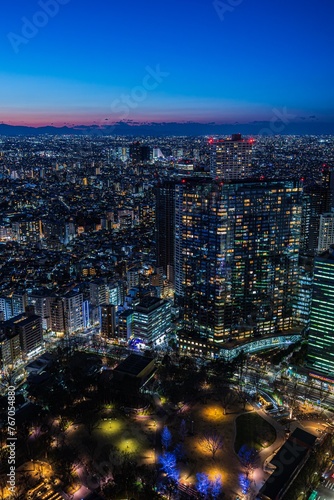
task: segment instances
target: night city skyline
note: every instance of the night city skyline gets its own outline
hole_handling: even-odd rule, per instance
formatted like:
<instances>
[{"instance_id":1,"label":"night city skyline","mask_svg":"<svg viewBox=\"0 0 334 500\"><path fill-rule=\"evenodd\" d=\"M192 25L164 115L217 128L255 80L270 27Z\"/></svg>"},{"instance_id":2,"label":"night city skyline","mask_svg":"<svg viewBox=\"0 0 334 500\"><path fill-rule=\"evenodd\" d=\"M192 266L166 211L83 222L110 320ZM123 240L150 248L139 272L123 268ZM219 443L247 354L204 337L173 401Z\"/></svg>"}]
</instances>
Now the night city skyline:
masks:
<instances>
[{"instance_id":1,"label":"night city skyline","mask_svg":"<svg viewBox=\"0 0 334 500\"><path fill-rule=\"evenodd\" d=\"M2 16L0 23L2 38L1 101L1 122L13 125L53 125L57 126L94 125L101 127L119 122L189 122L227 124L248 124L254 122L270 122L279 112L286 116L286 125L297 124L292 133L306 133L329 133L334 122L333 67L330 63L333 43L331 22L334 10L332 2L325 0L318 5L311 1L251 2L239 0L187 2L169 2L168 9L151 1L107 5L103 1L56 0L25 3L21 0L14 3L6 2L6 16ZM249 133L261 133L262 124L257 128Z\"/></svg>"},{"instance_id":2,"label":"night city skyline","mask_svg":"<svg viewBox=\"0 0 334 500\"><path fill-rule=\"evenodd\" d=\"M1 18L0 126L0 500L334 500L334 131L333 0L225 0L117 2L102 0L4 0Z\"/></svg>"}]
</instances>

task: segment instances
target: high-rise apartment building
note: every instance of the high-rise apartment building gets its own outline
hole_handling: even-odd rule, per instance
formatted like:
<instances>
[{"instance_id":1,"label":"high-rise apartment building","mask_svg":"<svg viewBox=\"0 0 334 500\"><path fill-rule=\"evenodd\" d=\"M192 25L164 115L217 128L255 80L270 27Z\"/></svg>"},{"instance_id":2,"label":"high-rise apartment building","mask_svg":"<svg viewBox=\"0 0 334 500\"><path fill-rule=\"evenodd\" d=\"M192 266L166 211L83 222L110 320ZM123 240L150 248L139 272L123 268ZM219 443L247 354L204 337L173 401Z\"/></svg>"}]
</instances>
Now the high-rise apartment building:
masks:
<instances>
[{"instance_id":1,"label":"high-rise apartment building","mask_svg":"<svg viewBox=\"0 0 334 500\"><path fill-rule=\"evenodd\" d=\"M115 338L116 326L116 310L115 306L108 304L101 304L99 310L100 308L100 319L101 337L108 339Z\"/></svg>"},{"instance_id":2,"label":"high-rise apartment building","mask_svg":"<svg viewBox=\"0 0 334 500\"><path fill-rule=\"evenodd\" d=\"M33 306L36 314L42 318L42 325L44 330L48 330L51 329L51 305L52 299L50 293L46 290L40 289L42 290L37 290L32 292L28 297L28 304Z\"/></svg>"},{"instance_id":3,"label":"high-rise apartment building","mask_svg":"<svg viewBox=\"0 0 334 500\"><path fill-rule=\"evenodd\" d=\"M157 267L161 267L165 276L172 282L174 281L174 241L175 237L174 233L175 227L175 181L165 181L157 186L155 190L156 202L156 238L157 260Z\"/></svg>"},{"instance_id":4,"label":"high-rise apartment building","mask_svg":"<svg viewBox=\"0 0 334 500\"><path fill-rule=\"evenodd\" d=\"M25 312L27 304L27 294L23 291L18 291L12 294L12 312L13 316L16 316Z\"/></svg>"},{"instance_id":5,"label":"high-rise apartment building","mask_svg":"<svg viewBox=\"0 0 334 500\"><path fill-rule=\"evenodd\" d=\"M330 212L334 207L334 175L333 168L326 164L322 165L321 178L321 183L326 193L324 196L325 200L324 202L325 206L325 211Z\"/></svg>"},{"instance_id":6,"label":"high-rise apartment building","mask_svg":"<svg viewBox=\"0 0 334 500\"><path fill-rule=\"evenodd\" d=\"M42 328L42 322L40 317L34 314L23 313L10 319L2 324L2 329L7 338L12 338L16 335L19 335L21 351L23 355L28 355L42 346L43 339Z\"/></svg>"},{"instance_id":7,"label":"high-rise apartment building","mask_svg":"<svg viewBox=\"0 0 334 500\"><path fill-rule=\"evenodd\" d=\"M109 302L109 291L108 286L103 279L98 279L100 280L95 280L90 283L90 302L92 306L96 307Z\"/></svg>"},{"instance_id":8,"label":"high-rise apartment building","mask_svg":"<svg viewBox=\"0 0 334 500\"><path fill-rule=\"evenodd\" d=\"M4 313L3 314L3 320L5 321L9 319L13 316L12 305L12 301L11 297L0 297L0 312Z\"/></svg>"},{"instance_id":9,"label":"high-rise apartment building","mask_svg":"<svg viewBox=\"0 0 334 500\"><path fill-rule=\"evenodd\" d=\"M133 309L128 309L120 313L118 319L118 337L122 339L123 340L128 340L132 337L133 333L133 313L134 315Z\"/></svg>"},{"instance_id":10,"label":"high-rise apartment building","mask_svg":"<svg viewBox=\"0 0 334 500\"><path fill-rule=\"evenodd\" d=\"M63 335L65 332L65 318L64 303L61 297L53 296L50 301L51 326L51 330L58 335Z\"/></svg>"},{"instance_id":11,"label":"high-rise apartment building","mask_svg":"<svg viewBox=\"0 0 334 500\"><path fill-rule=\"evenodd\" d=\"M5 333L3 332L3 328L0 327L0 366L2 370L6 370L10 365L14 365L18 361L22 359L22 354L20 342L20 337L18 331L8 331Z\"/></svg>"},{"instance_id":12,"label":"high-rise apartment building","mask_svg":"<svg viewBox=\"0 0 334 500\"><path fill-rule=\"evenodd\" d=\"M333 173L329 167L323 167L321 174L321 179L320 183L315 183L308 186L304 189L303 198L303 205L301 231L301 254L314 257L318 250L319 240L320 218L321 214L325 214L331 211L334 200L334 177Z\"/></svg>"},{"instance_id":13,"label":"high-rise apartment building","mask_svg":"<svg viewBox=\"0 0 334 500\"><path fill-rule=\"evenodd\" d=\"M184 328L188 335L200 336L218 342L233 338L240 339L255 335L272 334L288 330L294 325L294 307L297 291L302 189L298 181L257 181L219 182L211 181L206 178L183 179L176 187L175 200L175 282L176 302L183 310Z\"/></svg>"},{"instance_id":14,"label":"high-rise apartment building","mask_svg":"<svg viewBox=\"0 0 334 500\"><path fill-rule=\"evenodd\" d=\"M65 334L72 334L84 329L84 325L83 310L83 294L79 292L73 290L65 295L63 298L64 306L65 330Z\"/></svg>"},{"instance_id":15,"label":"high-rise apartment building","mask_svg":"<svg viewBox=\"0 0 334 500\"><path fill-rule=\"evenodd\" d=\"M334 325L334 247L331 247L328 251L315 259L313 293L311 312L308 351L308 361L309 365L312 369L325 375L334 377L334 341L333 337Z\"/></svg>"},{"instance_id":16,"label":"high-rise apartment building","mask_svg":"<svg viewBox=\"0 0 334 500\"><path fill-rule=\"evenodd\" d=\"M328 250L334 243L334 210L333 212L322 214L320 216L319 230L318 247L318 253L322 253Z\"/></svg>"},{"instance_id":17,"label":"high-rise apartment building","mask_svg":"<svg viewBox=\"0 0 334 500\"><path fill-rule=\"evenodd\" d=\"M124 285L122 281L116 281L118 282L109 283L108 286L108 290L109 302L110 304L118 306L123 304L124 302Z\"/></svg>"},{"instance_id":18,"label":"high-rise apartment building","mask_svg":"<svg viewBox=\"0 0 334 500\"><path fill-rule=\"evenodd\" d=\"M241 134L232 134L232 138L222 139L209 139L210 150L211 176L214 179L223 179L227 181L244 179L252 177L252 149L254 141L253 139L243 139Z\"/></svg>"}]
</instances>

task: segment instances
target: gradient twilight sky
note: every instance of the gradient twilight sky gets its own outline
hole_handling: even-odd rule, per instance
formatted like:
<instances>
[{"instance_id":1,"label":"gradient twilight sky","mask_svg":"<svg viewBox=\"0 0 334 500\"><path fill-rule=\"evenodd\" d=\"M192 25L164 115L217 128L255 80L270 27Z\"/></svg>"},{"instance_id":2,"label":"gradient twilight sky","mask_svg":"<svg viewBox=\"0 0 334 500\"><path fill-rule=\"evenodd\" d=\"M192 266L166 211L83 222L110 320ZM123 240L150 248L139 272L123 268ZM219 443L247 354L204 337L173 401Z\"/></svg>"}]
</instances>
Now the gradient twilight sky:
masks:
<instances>
[{"instance_id":1,"label":"gradient twilight sky","mask_svg":"<svg viewBox=\"0 0 334 500\"><path fill-rule=\"evenodd\" d=\"M0 22L1 45L0 88L0 123L36 125L53 124L110 124L121 120L146 121L189 121L227 123L270 120L274 109L285 109L298 120L313 120L334 123L334 66L333 62L334 32L333 28L334 0L243 0L171 0L164 2L149 0L137 1L93 0L3 0ZM58 11L54 16L40 13L42 3L55 6ZM159 66L162 75L154 79L151 74ZM27 19L38 27L31 25L27 33Z\"/></svg>"}]
</instances>

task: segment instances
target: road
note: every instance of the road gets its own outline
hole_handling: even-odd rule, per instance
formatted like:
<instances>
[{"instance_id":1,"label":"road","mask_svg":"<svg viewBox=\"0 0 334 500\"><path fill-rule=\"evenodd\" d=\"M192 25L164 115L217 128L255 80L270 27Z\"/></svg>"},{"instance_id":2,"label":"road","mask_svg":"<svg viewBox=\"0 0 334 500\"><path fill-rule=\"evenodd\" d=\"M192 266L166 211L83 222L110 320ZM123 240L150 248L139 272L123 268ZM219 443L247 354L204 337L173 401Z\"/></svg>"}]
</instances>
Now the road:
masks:
<instances>
[{"instance_id":1,"label":"road","mask_svg":"<svg viewBox=\"0 0 334 500\"><path fill-rule=\"evenodd\" d=\"M279 390L281 387L282 396L287 395L286 401L289 397L289 396L302 402L307 401L320 411L322 408L334 409L334 393L327 390L326 391L315 383L302 382L295 380L284 379L278 380L277 378L276 382ZM255 389L257 387L265 390L268 389L272 391L275 382L272 374L259 370L249 368L244 378L245 382L246 382Z\"/></svg>"},{"instance_id":2,"label":"road","mask_svg":"<svg viewBox=\"0 0 334 500\"><path fill-rule=\"evenodd\" d=\"M334 476L334 463L331 468L327 471L324 473L325 479L316 489L317 495L314 500L334 500Z\"/></svg>"}]
</instances>

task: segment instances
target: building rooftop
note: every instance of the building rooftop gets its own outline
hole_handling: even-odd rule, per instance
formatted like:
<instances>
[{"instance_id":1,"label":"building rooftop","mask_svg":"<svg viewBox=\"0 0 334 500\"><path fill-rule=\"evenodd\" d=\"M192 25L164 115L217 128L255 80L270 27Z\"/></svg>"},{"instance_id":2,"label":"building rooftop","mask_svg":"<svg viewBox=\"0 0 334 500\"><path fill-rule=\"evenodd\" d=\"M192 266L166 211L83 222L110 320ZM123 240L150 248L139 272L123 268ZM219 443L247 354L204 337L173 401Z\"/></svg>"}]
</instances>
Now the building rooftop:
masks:
<instances>
[{"instance_id":1,"label":"building rooftop","mask_svg":"<svg viewBox=\"0 0 334 500\"><path fill-rule=\"evenodd\" d=\"M139 304L135 308L135 310L139 311L152 310L156 308L160 305L164 303L164 300L160 299L160 298L149 296L145 296L147 297L142 298Z\"/></svg>"},{"instance_id":2,"label":"building rooftop","mask_svg":"<svg viewBox=\"0 0 334 500\"><path fill-rule=\"evenodd\" d=\"M306 457L309 450L313 448L317 437L299 428L296 428L289 438L270 462L276 469L263 486L260 491L260 498L264 498L277 499L281 498L280 494L282 493L285 487L289 485L289 481L294 475L296 471Z\"/></svg>"},{"instance_id":3,"label":"building rooftop","mask_svg":"<svg viewBox=\"0 0 334 500\"><path fill-rule=\"evenodd\" d=\"M39 319L40 319L40 316L33 314L22 313L16 316L15 316L4 322L3 323L4 326L10 326L15 324L20 326L24 326L34 320Z\"/></svg>"},{"instance_id":4,"label":"building rooftop","mask_svg":"<svg viewBox=\"0 0 334 500\"><path fill-rule=\"evenodd\" d=\"M131 354L116 367L114 371L123 373L134 376L138 376L144 369L154 361L153 358L148 357L136 354Z\"/></svg>"}]
</instances>

